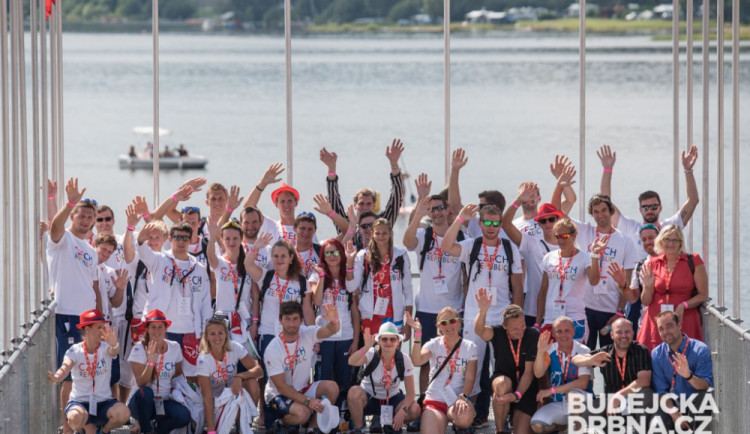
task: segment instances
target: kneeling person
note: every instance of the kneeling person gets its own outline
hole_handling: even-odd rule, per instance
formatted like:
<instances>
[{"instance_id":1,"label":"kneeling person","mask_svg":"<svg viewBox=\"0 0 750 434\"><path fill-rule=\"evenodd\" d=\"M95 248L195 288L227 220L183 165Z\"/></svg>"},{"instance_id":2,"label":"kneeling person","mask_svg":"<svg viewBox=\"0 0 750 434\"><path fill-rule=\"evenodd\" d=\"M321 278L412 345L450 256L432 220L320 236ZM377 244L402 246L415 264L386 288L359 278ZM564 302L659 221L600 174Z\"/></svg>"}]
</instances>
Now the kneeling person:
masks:
<instances>
[{"instance_id":1,"label":"kneeling person","mask_svg":"<svg viewBox=\"0 0 750 434\"><path fill-rule=\"evenodd\" d=\"M336 402L339 391L337 383L329 380L317 381L310 384L310 373L315 361L314 345L331 336L339 330L340 325L337 307L333 304L322 306L325 313L324 318L328 323L324 326L302 326L302 305L294 300L281 303L279 310L279 319L283 328L281 334L270 342L266 350L264 360L269 380L265 388L265 423L266 429L272 428L274 421L287 426L306 425L309 420L312 427L317 427L316 414L325 410L321 400L324 395L332 402Z\"/></svg>"}]
</instances>

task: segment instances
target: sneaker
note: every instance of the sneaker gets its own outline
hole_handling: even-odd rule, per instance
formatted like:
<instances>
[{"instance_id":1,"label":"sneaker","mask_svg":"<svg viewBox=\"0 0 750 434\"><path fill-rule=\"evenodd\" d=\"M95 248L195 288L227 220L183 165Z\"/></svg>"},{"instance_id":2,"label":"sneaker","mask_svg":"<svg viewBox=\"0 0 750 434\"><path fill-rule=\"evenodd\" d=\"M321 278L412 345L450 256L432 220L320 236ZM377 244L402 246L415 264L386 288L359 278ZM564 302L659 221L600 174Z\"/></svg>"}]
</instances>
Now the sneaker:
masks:
<instances>
[{"instance_id":1,"label":"sneaker","mask_svg":"<svg viewBox=\"0 0 750 434\"><path fill-rule=\"evenodd\" d=\"M369 431L371 433L382 433L383 431L381 427L380 420L380 418L376 415L377 416L373 417Z\"/></svg>"},{"instance_id":2,"label":"sneaker","mask_svg":"<svg viewBox=\"0 0 750 434\"><path fill-rule=\"evenodd\" d=\"M491 423L490 422L487 418L480 419L479 417L475 417L472 427L477 430L489 427Z\"/></svg>"},{"instance_id":3,"label":"sneaker","mask_svg":"<svg viewBox=\"0 0 750 434\"><path fill-rule=\"evenodd\" d=\"M460 429L462 428L458 428L453 424L452 423L452 427L455 433L456 434L473 434L475 431L473 426L470 426L466 428Z\"/></svg>"},{"instance_id":4,"label":"sneaker","mask_svg":"<svg viewBox=\"0 0 750 434\"><path fill-rule=\"evenodd\" d=\"M402 430L396 431L391 425L387 425L383 427L383 434L394 434L402 432L400 431Z\"/></svg>"},{"instance_id":5,"label":"sneaker","mask_svg":"<svg viewBox=\"0 0 750 434\"><path fill-rule=\"evenodd\" d=\"M420 432L421 430L420 425L421 427L421 419L417 419L407 424L407 432Z\"/></svg>"}]
</instances>

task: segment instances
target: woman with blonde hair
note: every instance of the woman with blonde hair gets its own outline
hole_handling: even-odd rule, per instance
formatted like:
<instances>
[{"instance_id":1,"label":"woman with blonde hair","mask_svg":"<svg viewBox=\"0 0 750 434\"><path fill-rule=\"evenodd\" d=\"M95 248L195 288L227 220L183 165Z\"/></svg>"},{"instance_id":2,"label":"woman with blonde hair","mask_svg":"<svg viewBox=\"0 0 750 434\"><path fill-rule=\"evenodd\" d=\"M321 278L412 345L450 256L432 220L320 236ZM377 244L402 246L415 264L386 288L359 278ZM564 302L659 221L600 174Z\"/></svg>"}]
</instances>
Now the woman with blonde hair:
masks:
<instances>
[{"instance_id":1,"label":"woman with blonde hair","mask_svg":"<svg viewBox=\"0 0 750 434\"><path fill-rule=\"evenodd\" d=\"M681 319L681 330L691 339L703 340L700 313L697 308L708 299L708 279L704 262L698 254L687 253L683 233L679 227L671 225L662 228L655 242L655 249L657 256L648 258L641 269L640 278L643 283L642 302L647 308L636 340L651 350L662 342L656 324L656 315L665 310L674 311Z\"/></svg>"}]
</instances>

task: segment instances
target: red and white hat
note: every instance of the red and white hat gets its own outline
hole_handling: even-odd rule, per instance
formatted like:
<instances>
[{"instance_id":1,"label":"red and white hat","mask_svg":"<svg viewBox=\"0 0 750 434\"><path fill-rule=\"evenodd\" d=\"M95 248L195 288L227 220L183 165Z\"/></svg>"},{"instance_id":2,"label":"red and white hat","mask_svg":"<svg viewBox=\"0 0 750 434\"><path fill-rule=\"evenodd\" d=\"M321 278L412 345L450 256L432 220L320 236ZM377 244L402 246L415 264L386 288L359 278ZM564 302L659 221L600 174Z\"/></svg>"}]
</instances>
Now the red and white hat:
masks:
<instances>
[{"instance_id":1,"label":"red and white hat","mask_svg":"<svg viewBox=\"0 0 750 434\"><path fill-rule=\"evenodd\" d=\"M144 322L147 327L150 322L164 322L167 327L171 326L171 321L167 320L166 315L161 311L157 309L149 311Z\"/></svg>"},{"instance_id":2,"label":"red and white hat","mask_svg":"<svg viewBox=\"0 0 750 434\"><path fill-rule=\"evenodd\" d=\"M102 322L107 323L112 323L106 319L103 313L97 309L94 309L83 312L79 317L79 322L76 326L79 330L87 326Z\"/></svg>"}]
</instances>

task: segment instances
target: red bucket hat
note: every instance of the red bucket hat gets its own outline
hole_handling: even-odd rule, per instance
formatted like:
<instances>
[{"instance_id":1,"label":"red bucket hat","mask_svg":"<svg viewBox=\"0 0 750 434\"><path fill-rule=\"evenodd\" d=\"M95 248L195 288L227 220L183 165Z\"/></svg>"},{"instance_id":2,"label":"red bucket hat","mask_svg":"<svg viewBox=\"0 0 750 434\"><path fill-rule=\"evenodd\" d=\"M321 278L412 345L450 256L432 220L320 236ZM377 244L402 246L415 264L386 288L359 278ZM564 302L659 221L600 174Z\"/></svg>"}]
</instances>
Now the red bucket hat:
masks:
<instances>
[{"instance_id":1,"label":"red bucket hat","mask_svg":"<svg viewBox=\"0 0 750 434\"><path fill-rule=\"evenodd\" d=\"M534 220L538 222L540 219L552 216L556 216L557 218L561 218L564 214L560 211L553 205L549 203L544 203L538 208L538 213Z\"/></svg>"},{"instance_id":2,"label":"red bucket hat","mask_svg":"<svg viewBox=\"0 0 750 434\"><path fill-rule=\"evenodd\" d=\"M145 326L148 327L148 324L152 322L164 322L167 327L171 326L171 321L167 320L166 315L161 311L157 309L153 309L148 313L144 322Z\"/></svg>"},{"instance_id":3,"label":"red bucket hat","mask_svg":"<svg viewBox=\"0 0 750 434\"><path fill-rule=\"evenodd\" d=\"M300 198L299 192L297 190L285 183L282 183L280 187L272 192L271 195L272 202L275 204L278 196L281 193L286 192L290 193L294 195L298 202Z\"/></svg>"},{"instance_id":4,"label":"red bucket hat","mask_svg":"<svg viewBox=\"0 0 750 434\"><path fill-rule=\"evenodd\" d=\"M104 314L97 309L94 309L83 312L79 317L79 322L76 326L79 330L87 326L102 322L111 323L110 321L106 320Z\"/></svg>"}]
</instances>

